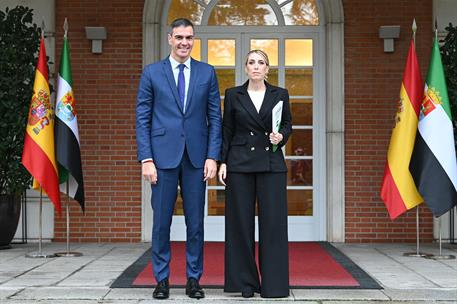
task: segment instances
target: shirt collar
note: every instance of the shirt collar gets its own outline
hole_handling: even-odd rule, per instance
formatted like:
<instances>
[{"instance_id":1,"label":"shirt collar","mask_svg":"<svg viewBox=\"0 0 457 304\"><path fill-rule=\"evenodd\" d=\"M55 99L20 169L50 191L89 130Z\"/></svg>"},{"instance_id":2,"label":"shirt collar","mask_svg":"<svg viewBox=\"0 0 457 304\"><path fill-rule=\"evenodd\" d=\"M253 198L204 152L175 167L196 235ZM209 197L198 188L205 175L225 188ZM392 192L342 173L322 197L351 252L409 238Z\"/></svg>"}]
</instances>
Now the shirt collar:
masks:
<instances>
[{"instance_id":1,"label":"shirt collar","mask_svg":"<svg viewBox=\"0 0 457 304\"><path fill-rule=\"evenodd\" d=\"M172 56L169 56L169 60L171 64L171 66L173 70L177 68L180 63L181 62L176 61ZM190 67L191 57L189 57L183 64L189 69L190 69Z\"/></svg>"}]
</instances>

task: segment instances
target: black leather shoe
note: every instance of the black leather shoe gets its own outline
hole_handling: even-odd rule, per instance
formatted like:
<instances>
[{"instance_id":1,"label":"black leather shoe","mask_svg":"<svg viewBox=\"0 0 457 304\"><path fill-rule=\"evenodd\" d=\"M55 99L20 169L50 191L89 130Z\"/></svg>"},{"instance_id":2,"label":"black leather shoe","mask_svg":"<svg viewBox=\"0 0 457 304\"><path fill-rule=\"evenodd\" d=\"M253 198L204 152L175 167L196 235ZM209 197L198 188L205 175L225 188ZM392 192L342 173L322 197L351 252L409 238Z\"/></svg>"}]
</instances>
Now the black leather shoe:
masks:
<instances>
[{"instance_id":1,"label":"black leather shoe","mask_svg":"<svg viewBox=\"0 0 457 304\"><path fill-rule=\"evenodd\" d=\"M159 281L157 285L153 292L153 298L156 299L165 299L169 298L169 284L168 279L163 279L165 280Z\"/></svg>"},{"instance_id":2,"label":"black leather shoe","mask_svg":"<svg viewBox=\"0 0 457 304\"><path fill-rule=\"evenodd\" d=\"M186 288L186 296L187 294L190 298L199 299L204 298L205 296L205 294L203 290L200 286L198 281L197 280L193 278L189 278L187 281Z\"/></svg>"},{"instance_id":3,"label":"black leather shoe","mask_svg":"<svg viewBox=\"0 0 457 304\"><path fill-rule=\"evenodd\" d=\"M241 294L243 298L252 298L254 296L254 292L252 291L243 291Z\"/></svg>"}]
</instances>

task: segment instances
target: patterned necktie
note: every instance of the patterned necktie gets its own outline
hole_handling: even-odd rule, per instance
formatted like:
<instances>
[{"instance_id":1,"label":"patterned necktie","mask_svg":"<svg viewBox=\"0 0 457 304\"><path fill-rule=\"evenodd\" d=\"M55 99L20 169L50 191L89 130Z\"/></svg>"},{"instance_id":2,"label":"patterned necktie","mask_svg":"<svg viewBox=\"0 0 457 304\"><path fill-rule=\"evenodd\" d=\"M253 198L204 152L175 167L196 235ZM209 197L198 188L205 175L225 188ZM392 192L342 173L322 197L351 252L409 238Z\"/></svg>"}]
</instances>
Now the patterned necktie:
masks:
<instances>
[{"instance_id":1,"label":"patterned necktie","mask_svg":"<svg viewBox=\"0 0 457 304\"><path fill-rule=\"evenodd\" d=\"M180 99L182 109L184 110L185 89L185 82L184 71L185 65L183 64L179 64L179 69L178 80L177 84L178 92Z\"/></svg>"}]
</instances>

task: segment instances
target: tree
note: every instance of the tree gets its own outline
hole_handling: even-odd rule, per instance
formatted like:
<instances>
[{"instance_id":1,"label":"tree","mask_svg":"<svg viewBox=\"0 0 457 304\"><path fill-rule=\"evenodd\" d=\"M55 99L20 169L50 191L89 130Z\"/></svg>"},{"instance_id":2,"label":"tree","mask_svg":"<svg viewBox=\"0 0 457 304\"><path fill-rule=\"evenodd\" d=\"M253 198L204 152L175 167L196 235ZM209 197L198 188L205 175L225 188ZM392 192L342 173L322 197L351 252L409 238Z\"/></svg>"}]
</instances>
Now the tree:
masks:
<instances>
[{"instance_id":1,"label":"tree","mask_svg":"<svg viewBox=\"0 0 457 304\"><path fill-rule=\"evenodd\" d=\"M10 10L8 7L5 11L0 11L0 140L0 195L7 194L21 195L30 185L31 177L27 170L22 166L21 161L25 131L30 101L32 95L35 66L37 59L37 53L39 46L40 32L36 24L32 23L33 10L22 6L18 6Z\"/></svg>"}]
</instances>

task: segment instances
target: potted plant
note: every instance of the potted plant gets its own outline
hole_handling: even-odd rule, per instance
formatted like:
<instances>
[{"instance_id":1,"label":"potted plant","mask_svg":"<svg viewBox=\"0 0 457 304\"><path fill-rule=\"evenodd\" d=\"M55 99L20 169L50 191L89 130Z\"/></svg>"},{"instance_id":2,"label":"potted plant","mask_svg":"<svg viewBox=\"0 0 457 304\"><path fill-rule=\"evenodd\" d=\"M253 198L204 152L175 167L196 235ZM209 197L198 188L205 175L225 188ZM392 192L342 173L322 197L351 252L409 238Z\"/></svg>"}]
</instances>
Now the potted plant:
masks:
<instances>
[{"instance_id":1,"label":"potted plant","mask_svg":"<svg viewBox=\"0 0 457 304\"><path fill-rule=\"evenodd\" d=\"M0 11L0 247L8 247L15 234L20 214L20 203L21 197L30 186L31 178L29 172L21 165L21 160L28 110L33 90L34 74L40 35L37 25L32 23L32 9L20 6L10 9L6 8L5 11Z\"/></svg>"}]
</instances>

